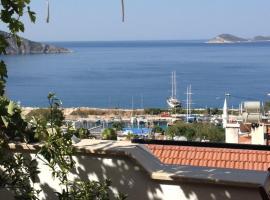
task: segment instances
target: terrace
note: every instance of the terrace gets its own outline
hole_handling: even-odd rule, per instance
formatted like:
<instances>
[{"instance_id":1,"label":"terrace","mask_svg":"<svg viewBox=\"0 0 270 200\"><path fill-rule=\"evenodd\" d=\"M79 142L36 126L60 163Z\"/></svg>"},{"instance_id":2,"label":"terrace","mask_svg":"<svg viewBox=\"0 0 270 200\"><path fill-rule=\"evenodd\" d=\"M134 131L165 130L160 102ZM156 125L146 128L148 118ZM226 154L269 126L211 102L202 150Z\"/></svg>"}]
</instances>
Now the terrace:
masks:
<instances>
[{"instance_id":1,"label":"terrace","mask_svg":"<svg viewBox=\"0 0 270 200\"><path fill-rule=\"evenodd\" d=\"M85 139L74 145L76 150L74 157L76 161L76 170L73 171L72 178L76 178L96 180L104 180L109 177L112 181L112 193L124 192L128 195L128 199L182 199L190 200L251 199L269 199L270 179L268 168L270 165L270 148L266 146L258 146L231 144L203 143L167 141L155 141L133 140L133 142L123 141L115 141L93 140ZM37 187L42 188L41 198L52 199L54 191L61 191L59 184L49 176L49 169L41 163L38 164L41 172L39 175L40 183ZM20 152L34 156L40 145L30 145L18 143L19 144L10 144L10 149L15 152ZM13 195L0 192L0 197L5 197L5 199L11 199Z\"/></svg>"}]
</instances>

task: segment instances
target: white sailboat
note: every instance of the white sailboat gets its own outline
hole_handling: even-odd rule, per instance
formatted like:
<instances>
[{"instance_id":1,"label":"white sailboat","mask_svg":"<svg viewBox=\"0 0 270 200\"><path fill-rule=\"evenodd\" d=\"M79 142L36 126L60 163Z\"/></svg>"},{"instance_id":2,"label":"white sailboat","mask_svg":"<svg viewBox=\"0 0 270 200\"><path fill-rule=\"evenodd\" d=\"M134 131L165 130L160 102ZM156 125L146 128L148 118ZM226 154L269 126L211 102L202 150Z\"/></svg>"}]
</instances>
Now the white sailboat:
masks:
<instances>
[{"instance_id":1,"label":"white sailboat","mask_svg":"<svg viewBox=\"0 0 270 200\"><path fill-rule=\"evenodd\" d=\"M171 97L167 98L167 103L170 108L176 108L181 107L181 102L177 99L176 94L176 72L172 72L172 92Z\"/></svg>"}]
</instances>

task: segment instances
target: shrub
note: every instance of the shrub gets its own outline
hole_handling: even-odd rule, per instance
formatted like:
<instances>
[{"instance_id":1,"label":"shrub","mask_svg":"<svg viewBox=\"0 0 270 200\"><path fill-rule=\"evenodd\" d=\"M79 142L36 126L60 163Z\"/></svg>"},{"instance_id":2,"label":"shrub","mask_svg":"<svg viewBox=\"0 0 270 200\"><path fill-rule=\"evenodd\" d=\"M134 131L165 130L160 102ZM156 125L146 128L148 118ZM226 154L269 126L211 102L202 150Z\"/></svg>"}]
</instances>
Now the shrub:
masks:
<instances>
[{"instance_id":1,"label":"shrub","mask_svg":"<svg viewBox=\"0 0 270 200\"><path fill-rule=\"evenodd\" d=\"M160 126L154 126L152 130L153 133L162 133L163 135L164 131Z\"/></svg>"},{"instance_id":2,"label":"shrub","mask_svg":"<svg viewBox=\"0 0 270 200\"><path fill-rule=\"evenodd\" d=\"M107 112L103 110L91 109L77 109L73 111L72 110L71 115L73 115L83 117L88 117L88 115L105 115L106 113Z\"/></svg>"},{"instance_id":3,"label":"shrub","mask_svg":"<svg viewBox=\"0 0 270 200\"><path fill-rule=\"evenodd\" d=\"M144 113L147 114L153 115L157 115L161 114L162 110L158 108L146 108L145 110L144 108Z\"/></svg>"},{"instance_id":4,"label":"shrub","mask_svg":"<svg viewBox=\"0 0 270 200\"><path fill-rule=\"evenodd\" d=\"M165 133L168 137L172 139L176 136L185 136L189 141L200 140L208 140L212 142L224 142L225 138L225 132L223 128L213 125L209 123L197 123L189 124L181 122L179 122L172 126L169 126Z\"/></svg>"},{"instance_id":5,"label":"shrub","mask_svg":"<svg viewBox=\"0 0 270 200\"><path fill-rule=\"evenodd\" d=\"M139 138L139 136L135 134L129 132L126 137L128 140L137 139Z\"/></svg>"},{"instance_id":6,"label":"shrub","mask_svg":"<svg viewBox=\"0 0 270 200\"><path fill-rule=\"evenodd\" d=\"M106 128L102 133L102 139L105 140L117 140L117 135L115 130L111 128Z\"/></svg>"},{"instance_id":7,"label":"shrub","mask_svg":"<svg viewBox=\"0 0 270 200\"><path fill-rule=\"evenodd\" d=\"M113 122L112 127L113 128L117 131L119 131L123 129L124 127L124 123L122 122Z\"/></svg>"},{"instance_id":8,"label":"shrub","mask_svg":"<svg viewBox=\"0 0 270 200\"><path fill-rule=\"evenodd\" d=\"M74 132L74 135L79 138L81 139L85 139L89 138L90 134L90 131L88 129L82 128L78 128L80 129L76 129Z\"/></svg>"},{"instance_id":9,"label":"shrub","mask_svg":"<svg viewBox=\"0 0 270 200\"><path fill-rule=\"evenodd\" d=\"M57 126L61 126L63 125L64 115L62 111L62 110L52 108L55 110L51 111L50 109L46 108L40 108L42 109L37 109L31 110L26 116L26 118L29 122L33 117L40 120L44 122L50 122L51 117L52 118L56 120L54 122ZM54 116L51 116L52 115Z\"/></svg>"}]
</instances>

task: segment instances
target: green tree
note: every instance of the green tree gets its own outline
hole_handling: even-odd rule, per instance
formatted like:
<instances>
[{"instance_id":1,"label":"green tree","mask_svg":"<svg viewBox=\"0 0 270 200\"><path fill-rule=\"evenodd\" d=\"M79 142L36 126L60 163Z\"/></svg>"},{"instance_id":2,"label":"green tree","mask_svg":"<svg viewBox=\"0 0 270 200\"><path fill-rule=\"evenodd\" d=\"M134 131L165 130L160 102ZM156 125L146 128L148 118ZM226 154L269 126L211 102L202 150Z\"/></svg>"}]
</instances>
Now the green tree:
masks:
<instances>
[{"instance_id":1,"label":"green tree","mask_svg":"<svg viewBox=\"0 0 270 200\"><path fill-rule=\"evenodd\" d=\"M51 113L50 114L50 109L45 108L41 108L39 109L35 109L30 111L26 116L27 121L31 121L34 118L38 119L44 122L45 122L49 121ZM60 110L55 110L55 112L53 112L55 116L55 120L58 120L55 123L59 126L63 125L64 116L63 111L59 109Z\"/></svg>"},{"instance_id":2,"label":"green tree","mask_svg":"<svg viewBox=\"0 0 270 200\"><path fill-rule=\"evenodd\" d=\"M66 133L63 133L62 129L58 125L58 116L53 113L58 112L60 104L58 99L56 98L54 94L49 94L48 97L50 106L49 108L51 117L44 130L39 133L43 134L43 132L49 132L48 137L41 148L37 155L42 160L44 164L48 166L51 171L54 178L59 180L63 188L61 192L57 192L58 199L63 200L90 199L96 199L105 200L110 199L109 191L111 184L111 180L105 180L104 182L92 181L86 181L78 180L72 181L68 178L71 172L75 170L75 162L73 159L74 152L74 148L72 144L72 140L73 132L69 127ZM120 196L115 199L125 199L126 195L120 194Z\"/></svg>"},{"instance_id":3,"label":"green tree","mask_svg":"<svg viewBox=\"0 0 270 200\"><path fill-rule=\"evenodd\" d=\"M8 189L9 191L13 191L16 199L38 199L38 191L34 189L33 184L36 180L36 175L39 173L36 166L37 160L27 157L22 154L10 152L8 144L10 140L18 139L19 140L26 140L28 132L27 125L21 115L21 110L19 106L4 96L5 94L5 85L8 77L7 68L2 56L0 63L0 189ZM6 49L8 46L7 37L15 37L19 46L20 44L20 40L16 33L24 31L24 25L21 20L21 18L26 12L31 20L29 21L35 22L35 13L29 8L30 0L2 0L0 5L1 9L0 19L3 25L7 27L10 31L9 35L0 35L0 54L6 54Z\"/></svg>"},{"instance_id":4,"label":"green tree","mask_svg":"<svg viewBox=\"0 0 270 200\"><path fill-rule=\"evenodd\" d=\"M9 191L14 193L15 199L30 200L37 200L40 191L35 189L34 185L37 180L37 176L39 172L37 168L37 158L33 159L29 156L19 153L15 153L10 151L8 144L12 139L26 140L28 133L29 132L39 138L47 138L43 140L44 144L37 155L39 159L43 161L52 171L52 176L59 180L64 188L60 193L57 193L59 199L63 200L86 199L108 199L108 190L110 186L110 181L103 182L83 181L77 180L72 182L68 178L68 174L74 169L75 163L72 156L74 151L71 138L73 134L69 130L64 134L60 127L64 119L58 114L61 113L59 109L60 101L56 98L54 94L49 94L48 98L50 107L49 110L49 117L45 120L37 119L32 121L31 128L22 117L20 107L5 96L5 85L8 77L5 63L2 59L0 62L0 189ZM30 0L1 0L1 10L0 19L3 25L6 25L10 32L8 36L0 35L0 54L5 54L8 46L7 37L15 37L19 46L20 40L16 34L19 32L24 32L24 25L20 18L27 13L31 21L35 22L35 13L29 8ZM125 195L121 195L118 199L124 199Z\"/></svg>"},{"instance_id":5,"label":"green tree","mask_svg":"<svg viewBox=\"0 0 270 200\"><path fill-rule=\"evenodd\" d=\"M212 142L224 142L225 138L225 131L223 128L213 125L209 123L189 123L179 122L172 126L169 126L165 133L168 137L172 139L176 136L183 136L187 138L187 140L191 141L198 140L208 140Z\"/></svg>"},{"instance_id":6,"label":"green tree","mask_svg":"<svg viewBox=\"0 0 270 200\"><path fill-rule=\"evenodd\" d=\"M162 110L158 108L145 108L144 111L145 114L153 115L157 115L161 114Z\"/></svg>"},{"instance_id":7,"label":"green tree","mask_svg":"<svg viewBox=\"0 0 270 200\"><path fill-rule=\"evenodd\" d=\"M225 140L225 130L221 127L213 125L209 123L198 123L195 125L196 133L196 137L200 139L201 140L208 140L212 142L224 142Z\"/></svg>"},{"instance_id":8,"label":"green tree","mask_svg":"<svg viewBox=\"0 0 270 200\"><path fill-rule=\"evenodd\" d=\"M269 112L270 110L270 101L266 101L265 103L264 101L264 108L265 112Z\"/></svg>"},{"instance_id":9,"label":"green tree","mask_svg":"<svg viewBox=\"0 0 270 200\"><path fill-rule=\"evenodd\" d=\"M124 127L124 123L122 122L113 122L112 127L113 128L117 131L121 131Z\"/></svg>"},{"instance_id":10,"label":"green tree","mask_svg":"<svg viewBox=\"0 0 270 200\"><path fill-rule=\"evenodd\" d=\"M90 131L88 129L82 128L78 128L80 129L74 130L74 135L79 138L82 139L86 139L90 137Z\"/></svg>"},{"instance_id":11,"label":"green tree","mask_svg":"<svg viewBox=\"0 0 270 200\"><path fill-rule=\"evenodd\" d=\"M106 128L102 133L102 139L107 140L117 140L117 135L115 130L111 128Z\"/></svg>"},{"instance_id":12,"label":"green tree","mask_svg":"<svg viewBox=\"0 0 270 200\"><path fill-rule=\"evenodd\" d=\"M172 140L173 140L174 137L178 135L179 135L179 131L177 127L175 126L169 126L165 133L168 138Z\"/></svg>"},{"instance_id":13,"label":"green tree","mask_svg":"<svg viewBox=\"0 0 270 200\"><path fill-rule=\"evenodd\" d=\"M152 130L153 133L162 133L163 135L164 131L160 126L154 126Z\"/></svg>"},{"instance_id":14,"label":"green tree","mask_svg":"<svg viewBox=\"0 0 270 200\"><path fill-rule=\"evenodd\" d=\"M221 110L218 109L218 108L214 108L211 110L211 114L214 115L221 114L222 113Z\"/></svg>"}]
</instances>

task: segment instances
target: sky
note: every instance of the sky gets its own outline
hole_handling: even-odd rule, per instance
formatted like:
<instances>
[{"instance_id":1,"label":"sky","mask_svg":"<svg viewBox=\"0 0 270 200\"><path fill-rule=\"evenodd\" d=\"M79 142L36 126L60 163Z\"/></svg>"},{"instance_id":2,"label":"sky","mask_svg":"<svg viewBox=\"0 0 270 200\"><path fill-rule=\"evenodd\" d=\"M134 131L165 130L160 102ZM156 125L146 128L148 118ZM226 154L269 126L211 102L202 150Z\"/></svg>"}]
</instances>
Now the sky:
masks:
<instances>
[{"instance_id":1,"label":"sky","mask_svg":"<svg viewBox=\"0 0 270 200\"><path fill-rule=\"evenodd\" d=\"M92 41L137 40L177 40L200 39L208 39L222 33L230 33L238 36L251 38L256 35L270 35L270 0L125 0L126 18L125 24L121 20L121 0L50 0L50 23L46 23L46 0L32 0L31 7L37 14L37 22L32 24L24 17L26 32L21 35L32 40L41 41ZM5 30L4 26L0 26L0 28Z\"/></svg>"}]
</instances>

